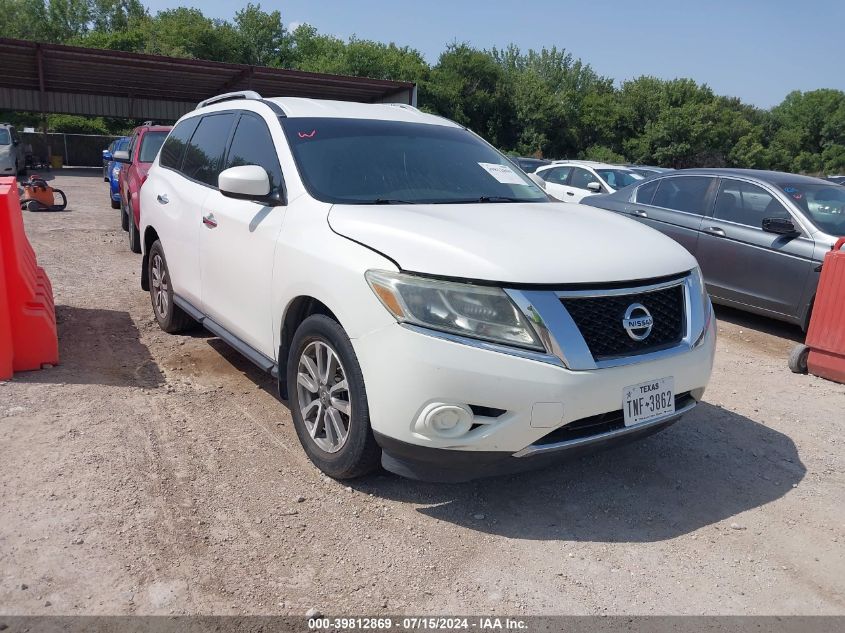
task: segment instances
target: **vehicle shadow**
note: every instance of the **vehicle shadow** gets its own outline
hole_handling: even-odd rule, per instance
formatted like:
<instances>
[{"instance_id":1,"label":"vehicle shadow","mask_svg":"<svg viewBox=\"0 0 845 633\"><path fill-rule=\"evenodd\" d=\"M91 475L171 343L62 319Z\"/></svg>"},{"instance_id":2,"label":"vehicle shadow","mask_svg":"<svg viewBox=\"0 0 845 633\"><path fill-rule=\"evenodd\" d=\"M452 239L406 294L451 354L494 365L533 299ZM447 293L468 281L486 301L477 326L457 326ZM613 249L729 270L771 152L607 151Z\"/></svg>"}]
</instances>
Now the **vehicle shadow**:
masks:
<instances>
[{"instance_id":1,"label":"vehicle shadow","mask_svg":"<svg viewBox=\"0 0 845 633\"><path fill-rule=\"evenodd\" d=\"M773 336L790 340L799 343L803 343L805 339L805 333L798 326L763 316L743 311L732 307L713 304L717 320L731 323L738 326L758 331Z\"/></svg>"},{"instance_id":2,"label":"vehicle shadow","mask_svg":"<svg viewBox=\"0 0 845 633\"><path fill-rule=\"evenodd\" d=\"M15 380L37 383L94 384L109 386L131 386L152 388L164 384L164 377L146 346L141 343L138 330L128 312L57 305L56 312L59 345L60 365L46 370L15 373Z\"/></svg>"},{"instance_id":3,"label":"vehicle shadow","mask_svg":"<svg viewBox=\"0 0 845 633\"><path fill-rule=\"evenodd\" d=\"M518 539L605 542L651 542L671 539L720 522L784 496L804 477L806 470L791 439L761 423L704 402L683 420L659 434L641 441L542 470L460 484L445 485L408 481L387 474L351 483L354 489L376 496L424 506L417 510L426 516L477 531Z\"/></svg>"}]
</instances>

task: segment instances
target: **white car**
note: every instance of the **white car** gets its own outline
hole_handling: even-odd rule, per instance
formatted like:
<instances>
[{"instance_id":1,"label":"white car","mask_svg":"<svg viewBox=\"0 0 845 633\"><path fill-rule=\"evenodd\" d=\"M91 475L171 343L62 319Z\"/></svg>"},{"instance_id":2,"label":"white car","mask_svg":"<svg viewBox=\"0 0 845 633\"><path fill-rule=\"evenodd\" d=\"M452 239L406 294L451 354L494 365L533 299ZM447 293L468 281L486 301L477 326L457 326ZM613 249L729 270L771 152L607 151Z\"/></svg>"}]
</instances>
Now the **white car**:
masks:
<instances>
[{"instance_id":1,"label":"white car","mask_svg":"<svg viewBox=\"0 0 845 633\"><path fill-rule=\"evenodd\" d=\"M303 450L322 471L335 478L353 478L378 467L413 478L450 482L529 468L605 445L647 435L675 421L700 401L711 372L715 340L714 316L694 258L672 240L632 220L592 208L554 203L504 156L465 127L408 106L262 97L247 91L209 99L179 120L164 144L141 190L142 286L149 291L156 319L165 332L178 332L198 322L278 379L281 398L287 400Z\"/></svg>"},{"instance_id":2,"label":"white car","mask_svg":"<svg viewBox=\"0 0 845 633\"><path fill-rule=\"evenodd\" d=\"M14 127L4 123L0 125L0 175L9 175L16 176L24 171L25 165L25 159L23 150L17 133Z\"/></svg>"},{"instance_id":3,"label":"white car","mask_svg":"<svg viewBox=\"0 0 845 633\"><path fill-rule=\"evenodd\" d=\"M553 164L539 168L535 171L533 180L542 186L552 197L565 202L578 202L584 197L601 193L610 193L643 179L643 176L628 168L591 161L556 161Z\"/></svg>"}]
</instances>

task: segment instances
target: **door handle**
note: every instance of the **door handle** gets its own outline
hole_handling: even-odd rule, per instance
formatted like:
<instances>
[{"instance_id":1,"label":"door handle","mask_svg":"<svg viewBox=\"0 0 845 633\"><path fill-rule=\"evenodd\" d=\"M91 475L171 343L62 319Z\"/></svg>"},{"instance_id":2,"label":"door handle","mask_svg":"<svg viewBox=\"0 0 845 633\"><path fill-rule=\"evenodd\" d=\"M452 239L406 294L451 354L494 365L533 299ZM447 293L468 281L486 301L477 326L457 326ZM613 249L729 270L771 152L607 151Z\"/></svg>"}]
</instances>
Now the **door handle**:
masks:
<instances>
[{"instance_id":1,"label":"door handle","mask_svg":"<svg viewBox=\"0 0 845 633\"><path fill-rule=\"evenodd\" d=\"M168 204L169 200L166 194L159 194L157 197L157 201L161 204Z\"/></svg>"},{"instance_id":2,"label":"door handle","mask_svg":"<svg viewBox=\"0 0 845 633\"><path fill-rule=\"evenodd\" d=\"M702 229L703 232L717 237L725 237L726 235L725 231L718 227L709 227Z\"/></svg>"},{"instance_id":3,"label":"door handle","mask_svg":"<svg viewBox=\"0 0 845 633\"><path fill-rule=\"evenodd\" d=\"M646 211L638 209L637 209L630 212L632 216L633 215L643 218L648 218L648 215Z\"/></svg>"},{"instance_id":4,"label":"door handle","mask_svg":"<svg viewBox=\"0 0 845 633\"><path fill-rule=\"evenodd\" d=\"M566 195L570 196L574 196L575 194L572 192L568 191L567 190Z\"/></svg>"},{"instance_id":5,"label":"door handle","mask_svg":"<svg viewBox=\"0 0 845 633\"><path fill-rule=\"evenodd\" d=\"M203 216L202 220L204 225L209 228L215 228L218 226L217 222L214 217L213 213L209 213L207 216Z\"/></svg>"}]
</instances>

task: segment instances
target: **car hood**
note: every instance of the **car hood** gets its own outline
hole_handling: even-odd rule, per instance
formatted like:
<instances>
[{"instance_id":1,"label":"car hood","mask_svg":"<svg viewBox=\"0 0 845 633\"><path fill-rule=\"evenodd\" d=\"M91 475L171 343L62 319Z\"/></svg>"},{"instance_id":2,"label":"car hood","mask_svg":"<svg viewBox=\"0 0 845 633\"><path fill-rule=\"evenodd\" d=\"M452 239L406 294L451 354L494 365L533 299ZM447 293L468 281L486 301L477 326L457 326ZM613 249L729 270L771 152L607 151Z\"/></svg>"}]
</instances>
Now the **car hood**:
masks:
<instances>
[{"instance_id":1,"label":"car hood","mask_svg":"<svg viewBox=\"0 0 845 633\"><path fill-rule=\"evenodd\" d=\"M666 236L635 221L601 209L568 203L486 203L447 205L333 205L328 216L330 226L337 233L373 249L395 261L402 270L439 276L500 282L506 284L539 284L600 283L646 279L685 272L696 266L696 261L685 249Z\"/></svg>"}]
</instances>

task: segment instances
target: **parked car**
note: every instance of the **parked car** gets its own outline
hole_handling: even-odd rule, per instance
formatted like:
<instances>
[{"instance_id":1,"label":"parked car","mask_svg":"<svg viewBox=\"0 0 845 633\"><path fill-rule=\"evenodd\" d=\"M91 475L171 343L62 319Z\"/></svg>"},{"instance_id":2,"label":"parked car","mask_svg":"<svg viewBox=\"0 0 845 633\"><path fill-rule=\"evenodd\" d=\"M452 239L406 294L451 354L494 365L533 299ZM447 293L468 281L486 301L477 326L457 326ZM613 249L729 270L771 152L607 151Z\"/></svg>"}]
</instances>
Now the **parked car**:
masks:
<instances>
[{"instance_id":1,"label":"parked car","mask_svg":"<svg viewBox=\"0 0 845 633\"><path fill-rule=\"evenodd\" d=\"M610 193L643 179L644 177L624 167L589 161L573 161L556 161L552 164L538 169L534 172L534 180L556 199L568 202L578 202L586 197L601 193Z\"/></svg>"},{"instance_id":2,"label":"parked car","mask_svg":"<svg viewBox=\"0 0 845 633\"><path fill-rule=\"evenodd\" d=\"M645 178L659 173L663 173L673 171L673 169L660 167L633 164L629 164L624 166L637 174L639 174Z\"/></svg>"},{"instance_id":3,"label":"parked car","mask_svg":"<svg viewBox=\"0 0 845 633\"><path fill-rule=\"evenodd\" d=\"M557 204L499 152L464 127L405 105L348 103L297 98L266 99L246 91L207 100L177 122L141 187L143 248L142 287L149 291L156 321L167 332L180 332L198 322L277 378L305 452L322 471L335 478L354 478L382 464L390 471L414 478L453 481L545 464L586 450L650 434L692 409L701 398L711 372L716 334L711 309L694 258L671 240L628 219L576 205Z\"/></svg>"},{"instance_id":4,"label":"parked car","mask_svg":"<svg viewBox=\"0 0 845 633\"><path fill-rule=\"evenodd\" d=\"M102 151L103 171L103 181L109 181L110 177L110 172L113 166L114 161L113 154L118 148L118 145L128 139L130 137L120 137L112 141L107 148ZM125 149L127 147L123 146L118 149Z\"/></svg>"},{"instance_id":5,"label":"parked car","mask_svg":"<svg viewBox=\"0 0 845 633\"><path fill-rule=\"evenodd\" d=\"M112 158L107 164L107 171L109 186L109 196L111 207L115 209L121 209L121 201L119 175L124 165L123 163L113 160L113 152L118 151L127 151L129 146L130 141L129 137L123 137L113 142L110 146L109 152Z\"/></svg>"},{"instance_id":6,"label":"parked car","mask_svg":"<svg viewBox=\"0 0 845 633\"><path fill-rule=\"evenodd\" d=\"M122 228L127 231L130 250L136 253L141 253L140 235L139 231L141 210L139 192L147 176L150 166L156 157L171 127L154 125L151 121L136 128L131 135L128 150L116 150L113 157L115 161L125 164L118 175Z\"/></svg>"},{"instance_id":7,"label":"parked car","mask_svg":"<svg viewBox=\"0 0 845 633\"><path fill-rule=\"evenodd\" d=\"M836 183L836 184L845 185L845 176L829 176L825 179L827 180Z\"/></svg>"},{"instance_id":8,"label":"parked car","mask_svg":"<svg viewBox=\"0 0 845 633\"><path fill-rule=\"evenodd\" d=\"M733 169L696 169L675 171L651 178L630 189L585 200L587 204L633 217L675 239L697 258L713 301L789 322L807 328L824 255L845 232L845 189L821 179L779 172Z\"/></svg>"},{"instance_id":9,"label":"parked car","mask_svg":"<svg viewBox=\"0 0 845 633\"><path fill-rule=\"evenodd\" d=\"M525 157L512 157L512 160L527 174L533 173L540 167L550 165L552 161L544 159Z\"/></svg>"},{"instance_id":10,"label":"parked car","mask_svg":"<svg viewBox=\"0 0 845 633\"><path fill-rule=\"evenodd\" d=\"M12 175L16 176L24 172L26 166L24 153L15 127L7 123L2 123L0 126L0 174Z\"/></svg>"}]
</instances>

